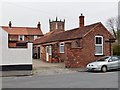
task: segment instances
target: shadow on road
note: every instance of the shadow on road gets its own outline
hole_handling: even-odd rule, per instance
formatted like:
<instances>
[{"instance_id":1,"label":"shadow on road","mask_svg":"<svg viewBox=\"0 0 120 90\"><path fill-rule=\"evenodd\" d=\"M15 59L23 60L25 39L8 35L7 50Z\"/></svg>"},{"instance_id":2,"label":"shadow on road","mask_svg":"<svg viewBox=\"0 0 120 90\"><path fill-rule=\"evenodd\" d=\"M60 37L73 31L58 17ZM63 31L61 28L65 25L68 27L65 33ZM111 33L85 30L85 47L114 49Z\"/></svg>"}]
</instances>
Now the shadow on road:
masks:
<instances>
[{"instance_id":1,"label":"shadow on road","mask_svg":"<svg viewBox=\"0 0 120 90\"><path fill-rule=\"evenodd\" d=\"M114 72L119 72L120 70L120 69L116 70L117 69L113 70L108 70L107 72L97 71L86 71L84 72L95 73L101 73Z\"/></svg>"}]
</instances>

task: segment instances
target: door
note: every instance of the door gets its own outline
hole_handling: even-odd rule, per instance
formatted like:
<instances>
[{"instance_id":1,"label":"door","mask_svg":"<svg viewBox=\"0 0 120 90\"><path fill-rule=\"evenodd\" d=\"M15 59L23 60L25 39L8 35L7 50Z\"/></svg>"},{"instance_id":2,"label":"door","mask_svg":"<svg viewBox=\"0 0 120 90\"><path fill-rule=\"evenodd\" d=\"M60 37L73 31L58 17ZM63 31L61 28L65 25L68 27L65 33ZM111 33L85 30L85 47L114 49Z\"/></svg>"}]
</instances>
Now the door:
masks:
<instances>
[{"instance_id":1,"label":"door","mask_svg":"<svg viewBox=\"0 0 120 90\"><path fill-rule=\"evenodd\" d=\"M109 69L117 69L118 67L118 58L116 57L111 57L109 61L107 62L109 63L108 66Z\"/></svg>"},{"instance_id":2,"label":"door","mask_svg":"<svg viewBox=\"0 0 120 90\"><path fill-rule=\"evenodd\" d=\"M48 63L49 59L49 48L50 47L46 46L46 60Z\"/></svg>"},{"instance_id":3,"label":"door","mask_svg":"<svg viewBox=\"0 0 120 90\"><path fill-rule=\"evenodd\" d=\"M40 59L40 47L38 47L38 59Z\"/></svg>"}]
</instances>

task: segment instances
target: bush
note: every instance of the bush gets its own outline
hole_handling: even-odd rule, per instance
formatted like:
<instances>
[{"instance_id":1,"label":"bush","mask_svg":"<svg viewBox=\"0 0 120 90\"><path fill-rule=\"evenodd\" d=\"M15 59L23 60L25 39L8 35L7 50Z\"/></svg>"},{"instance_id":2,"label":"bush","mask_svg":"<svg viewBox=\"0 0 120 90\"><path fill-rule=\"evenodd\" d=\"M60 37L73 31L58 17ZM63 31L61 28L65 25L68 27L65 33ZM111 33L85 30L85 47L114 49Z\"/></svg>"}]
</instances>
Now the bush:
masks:
<instances>
[{"instance_id":1,"label":"bush","mask_svg":"<svg viewBox=\"0 0 120 90\"><path fill-rule=\"evenodd\" d=\"M113 47L113 55L116 55L120 56L120 46L116 44L114 44Z\"/></svg>"}]
</instances>

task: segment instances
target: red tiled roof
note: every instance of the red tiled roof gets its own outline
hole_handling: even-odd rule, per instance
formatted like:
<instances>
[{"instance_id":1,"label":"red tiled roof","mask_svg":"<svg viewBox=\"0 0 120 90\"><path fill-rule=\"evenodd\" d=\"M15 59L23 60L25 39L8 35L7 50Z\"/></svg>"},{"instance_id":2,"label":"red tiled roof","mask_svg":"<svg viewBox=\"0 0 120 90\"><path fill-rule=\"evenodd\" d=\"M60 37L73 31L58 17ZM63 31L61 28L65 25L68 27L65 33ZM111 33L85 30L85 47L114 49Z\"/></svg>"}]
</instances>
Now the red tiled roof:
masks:
<instances>
[{"instance_id":1,"label":"red tiled roof","mask_svg":"<svg viewBox=\"0 0 120 90\"><path fill-rule=\"evenodd\" d=\"M45 34L44 36L40 37L33 41L35 44L40 43L44 43L49 41L53 36L62 32L64 31L54 32L56 31L52 31L50 32Z\"/></svg>"},{"instance_id":2,"label":"red tiled roof","mask_svg":"<svg viewBox=\"0 0 120 90\"><path fill-rule=\"evenodd\" d=\"M9 33L7 34L16 35L43 35L43 34L41 30L41 29L34 28L30 27L32 28L28 27L14 27L10 28L7 26L2 26L3 29Z\"/></svg>"},{"instance_id":3,"label":"red tiled roof","mask_svg":"<svg viewBox=\"0 0 120 90\"><path fill-rule=\"evenodd\" d=\"M34 44L42 44L56 41L59 41L62 40L60 41L64 40L62 41L66 40L78 38L82 38L86 33L87 35L87 31L88 32L93 28L99 24L101 24L99 23L101 22L97 23L83 27L84 28L77 28L65 31L57 32L50 32L44 35L43 37L39 38L34 41Z\"/></svg>"}]
</instances>

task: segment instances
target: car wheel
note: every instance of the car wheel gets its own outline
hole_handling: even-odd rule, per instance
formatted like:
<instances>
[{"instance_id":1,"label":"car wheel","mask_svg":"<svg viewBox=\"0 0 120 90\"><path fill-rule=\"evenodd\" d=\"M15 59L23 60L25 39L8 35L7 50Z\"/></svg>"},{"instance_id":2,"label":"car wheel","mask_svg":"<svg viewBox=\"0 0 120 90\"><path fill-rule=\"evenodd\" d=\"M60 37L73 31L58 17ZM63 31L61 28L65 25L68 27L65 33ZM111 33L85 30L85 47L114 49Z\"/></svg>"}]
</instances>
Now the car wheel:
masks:
<instances>
[{"instance_id":1,"label":"car wheel","mask_svg":"<svg viewBox=\"0 0 120 90\"><path fill-rule=\"evenodd\" d=\"M106 72L107 71L107 67L105 66L104 65L101 69L102 72Z\"/></svg>"}]
</instances>

